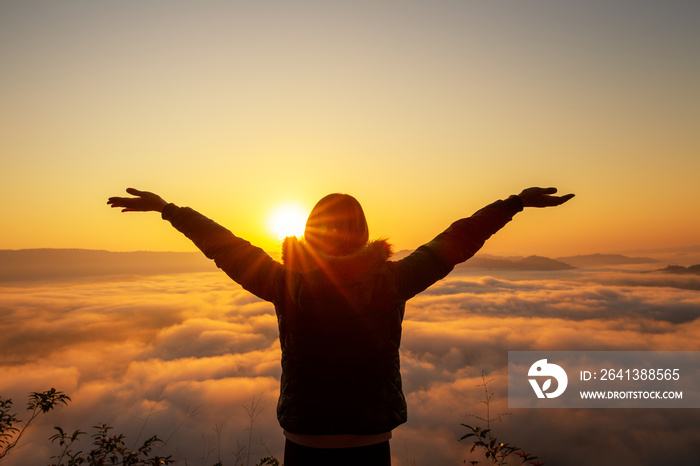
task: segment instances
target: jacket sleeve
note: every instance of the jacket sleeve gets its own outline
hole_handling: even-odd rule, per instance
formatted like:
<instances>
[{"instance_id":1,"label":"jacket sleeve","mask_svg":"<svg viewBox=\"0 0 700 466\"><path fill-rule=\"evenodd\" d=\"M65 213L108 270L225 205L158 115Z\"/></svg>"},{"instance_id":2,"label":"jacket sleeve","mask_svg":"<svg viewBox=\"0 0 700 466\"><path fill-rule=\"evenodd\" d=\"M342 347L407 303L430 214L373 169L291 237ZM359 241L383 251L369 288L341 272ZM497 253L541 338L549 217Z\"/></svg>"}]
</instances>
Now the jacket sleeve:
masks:
<instances>
[{"instance_id":1,"label":"jacket sleeve","mask_svg":"<svg viewBox=\"0 0 700 466\"><path fill-rule=\"evenodd\" d=\"M448 275L456 265L469 259L482 247L486 240L509 222L516 213L523 210L522 202L518 196L512 196L507 199L497 201L481 209L468 218L464 218L456 221L430 242L420 247L408 256L396 262L396 270L399 293L403 299L408 299L423 291L434 283Z\"/></svg>"},{"instance_id":2,"label":"jacket sleeve","mask_svg":"<svg viewBox=\"0 0 700 466\"><path fill-rule=\"evenodd\" d=\"M213 259L218 267L244 288L264 300L272 301L274 294L274 285L275 281L282 271L282 265L274 260L264 251L260 248L252 245L247 241L237 237L227 229L192 209L187 207L179 207L173 204L169 204L163 209L162 218L169 221L175 228L191 240L209 259Z\"/></svg>"}]
</instances>

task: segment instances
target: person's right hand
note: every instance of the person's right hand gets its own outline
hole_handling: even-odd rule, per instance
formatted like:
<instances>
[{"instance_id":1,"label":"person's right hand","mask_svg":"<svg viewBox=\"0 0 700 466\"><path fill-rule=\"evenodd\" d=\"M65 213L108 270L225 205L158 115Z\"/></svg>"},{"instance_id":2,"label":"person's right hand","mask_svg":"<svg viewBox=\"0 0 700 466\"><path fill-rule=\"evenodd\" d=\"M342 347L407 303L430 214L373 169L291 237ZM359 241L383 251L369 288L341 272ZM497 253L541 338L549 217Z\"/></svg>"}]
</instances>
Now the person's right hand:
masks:
<instances>
[{"instance_id":1,"label":"person's right hand","mask_svg":"<svg viewBox=\"0 0 700 466\"><path fill-rule=\"evenodd\" d=\"M122 212L144 212L151 211L162 212L163 209L168 203L158 195L147 191L142 191L132 188L128 188L126 192L138 197L110 197L107 202L113 208L122 208Z\"/></svg>"},{"instance_id":2,"label":"person's right hand","mask_svg":"<svg viewBox=\"0 0 700 466\"><path fill-rule=\"evenodd\" d=\"M522 202L524 207L548 207L561 205L576 195L573 194L569 194L561 196L552 196L552 194L556 193L557 189L553 187L547 188L532 187L524 190L518 195Z\"/></svg>"}]
</instances>

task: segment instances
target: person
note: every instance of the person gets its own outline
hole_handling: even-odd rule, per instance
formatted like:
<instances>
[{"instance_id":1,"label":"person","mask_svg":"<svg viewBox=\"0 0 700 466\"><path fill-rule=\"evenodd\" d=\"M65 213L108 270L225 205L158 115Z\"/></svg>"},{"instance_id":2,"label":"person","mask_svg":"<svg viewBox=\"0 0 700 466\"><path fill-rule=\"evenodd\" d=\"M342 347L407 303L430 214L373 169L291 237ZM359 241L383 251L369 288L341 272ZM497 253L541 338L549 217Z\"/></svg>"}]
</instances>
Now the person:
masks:
<instances>
[{"instance_id":1,"label":"person","mask_svg":"<svg viewBox=\"0 0 700 466\"><path fill-rule=\"evenodd\" d=\"M131 188L126 191L134 197L111 197L107 203L126 212L155 211L191 240L209 258L231 278L259 298L273 303L278 321L282 371L277 416L285 437L284 466L307 465L391 465L389 440L393 429L407 421L407 404L402 390L399 351L406 301L449 274L455 266L473 256L490 236L498 231L525 207L547 207L561 205L574 195L555 196L557 189L534 187L488 205L469 217L458 220L432 240L400 260L391 260L391 246L384 240L370 240L366 218L359 202L348 194L331 194L319 200L309 215L302 239L287 237L282 244L282 258L279 262L257 247L192 209L169 203L156 194Z\"/></svg>"}]
</instances>

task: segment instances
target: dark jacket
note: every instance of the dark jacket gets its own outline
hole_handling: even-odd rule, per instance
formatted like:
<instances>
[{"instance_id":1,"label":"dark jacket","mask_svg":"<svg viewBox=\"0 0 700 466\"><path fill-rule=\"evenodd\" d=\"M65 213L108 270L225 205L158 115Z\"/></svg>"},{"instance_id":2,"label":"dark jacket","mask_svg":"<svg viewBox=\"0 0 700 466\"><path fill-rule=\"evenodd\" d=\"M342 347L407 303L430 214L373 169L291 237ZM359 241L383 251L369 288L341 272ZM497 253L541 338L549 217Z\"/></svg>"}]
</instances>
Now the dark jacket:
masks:
<instances>
[{"instance_id":1,"label":"dark jacket","mask_svg":"<svg viewBox=\"0 0 700 466\"><path fill-rule=\"evenodd\" d=\"M186 236L236 282L257 296L274 304L278 320L282 359L281 387L277 411L279 423L287 431L302 434L372 434L390 431L407 420L407 410L401 384L399 350L406 301L446 276L455 265L466 260L476 253L490 236L504 226L523 207L519 197L513 196L504 201L497 201L466 218L457 221L434 239L401 260L390 261L390 246L384 241L371 242L365 248L350 256L336 257L318 255L295 239L288 239L283 249L283 263L273 260L268 254L193 210L168 204L161 215Z\"/></svg>"}]
</instances>

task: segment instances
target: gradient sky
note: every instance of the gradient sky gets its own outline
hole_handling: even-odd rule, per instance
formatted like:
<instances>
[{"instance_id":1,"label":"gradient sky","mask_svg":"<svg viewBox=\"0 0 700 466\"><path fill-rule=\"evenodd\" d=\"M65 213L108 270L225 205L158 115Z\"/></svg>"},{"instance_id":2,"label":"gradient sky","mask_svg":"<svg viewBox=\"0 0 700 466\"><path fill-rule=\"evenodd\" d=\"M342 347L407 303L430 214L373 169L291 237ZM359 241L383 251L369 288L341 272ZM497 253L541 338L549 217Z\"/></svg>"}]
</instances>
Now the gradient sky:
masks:
<instances>
[{"instance_id":1,"label":"gradient sky","mask_svg":"<svg viewBox=\"0 0 700 466\"><path fill-rule=\"evenodd\" d=\"M130 186L159 193L169 201L193 207L270 251L276 240L267 232L266 215L280 203L294 201L309 209L321 196L337 190L355 195L365 207L373 236L388 236L398 249L417 247L457 219L494 200L533 185L554 185L578 197L556 210L528 212L486 246L489 252L558 255L693 245L700 236L700 182L700 4L694 1L600 0L582 2L528 1L432 1L274 2L127 0L116 2L3 0L0 4L0 179L1 249L61 247L119 250L192 250L192 246L155 215L120 214L107 208L106 199Z\"/></svg>"}]
</instances>

